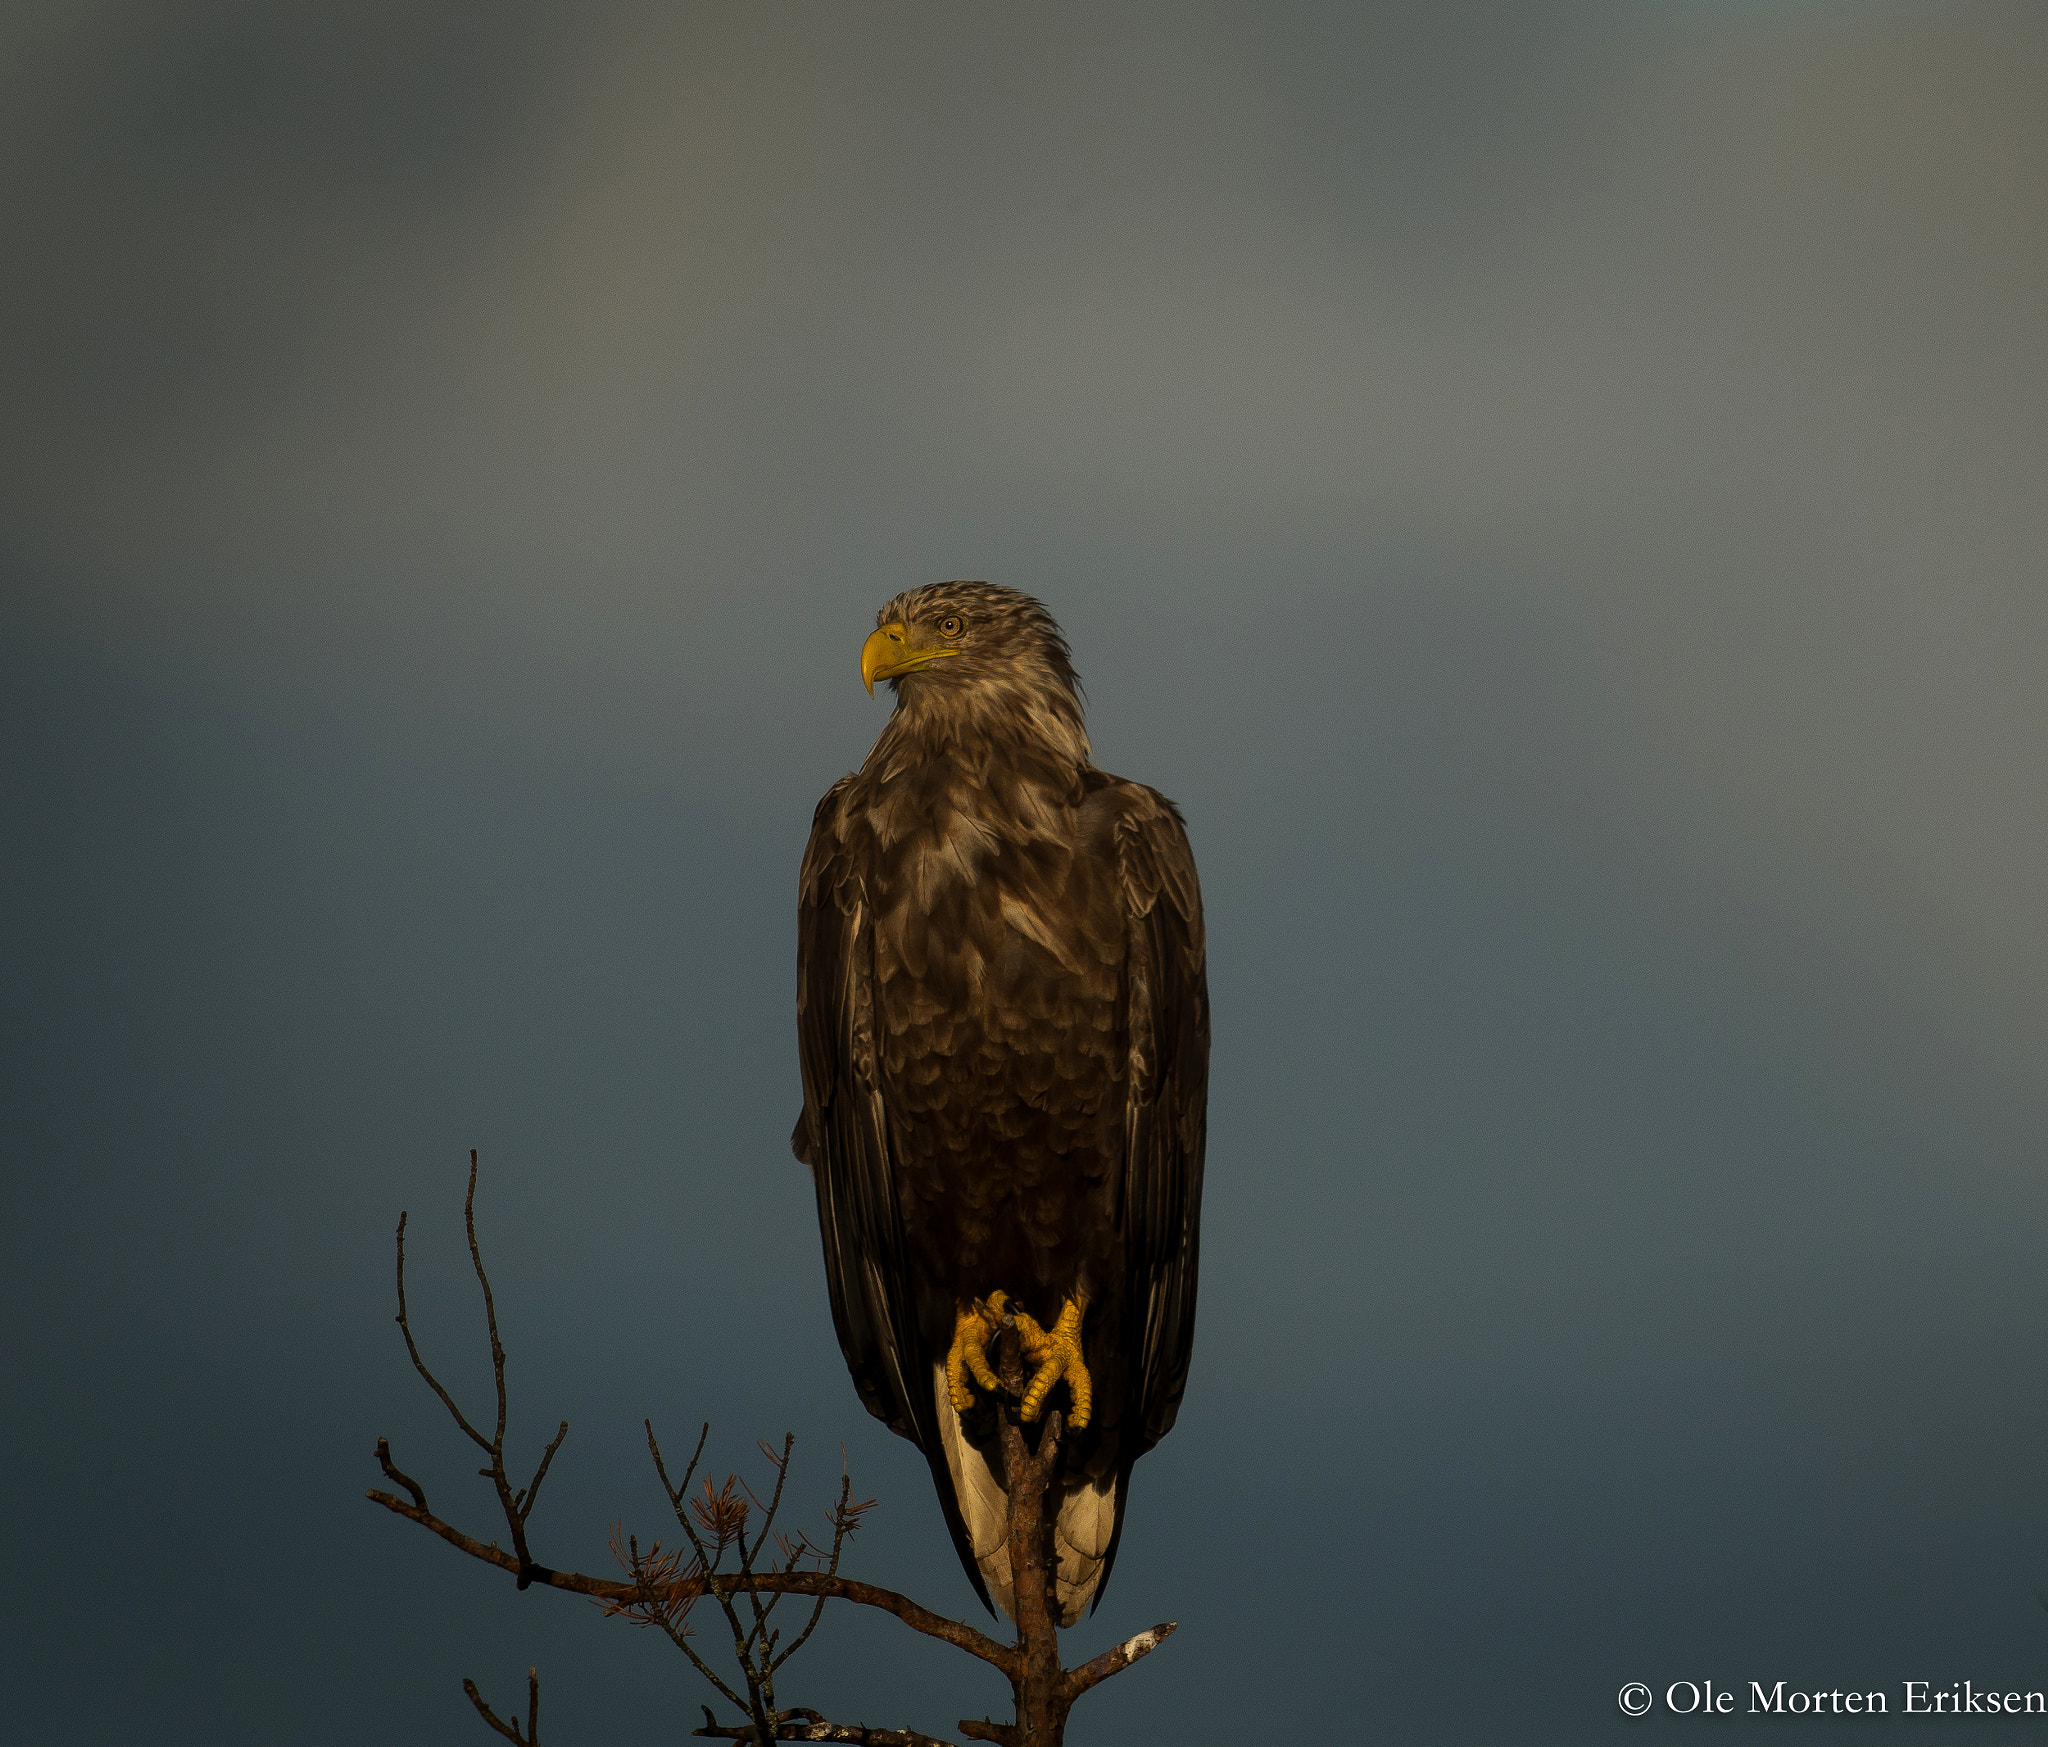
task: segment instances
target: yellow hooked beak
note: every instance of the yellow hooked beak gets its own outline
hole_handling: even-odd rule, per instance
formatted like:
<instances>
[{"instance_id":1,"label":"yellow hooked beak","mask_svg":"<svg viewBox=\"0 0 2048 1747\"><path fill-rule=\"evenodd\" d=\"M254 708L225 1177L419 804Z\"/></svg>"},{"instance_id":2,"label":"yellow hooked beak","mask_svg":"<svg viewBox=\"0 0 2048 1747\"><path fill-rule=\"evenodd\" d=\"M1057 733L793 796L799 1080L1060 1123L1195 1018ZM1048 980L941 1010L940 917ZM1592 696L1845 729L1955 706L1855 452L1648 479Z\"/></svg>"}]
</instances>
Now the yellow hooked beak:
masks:
<instances>
[{"instance_id":1,"label":"yellow hooked beak","mask_svg":"<svg viewBox=\"0 0 2048 1747\"><path fill-rule=\"evenodd\" d=\"M876 680L890 678L924 667L939 659L960 653L957 648L940 645L923 646L913 643L910 628L900 621L879 628L866 639L862 649L861 670L865 688L872 696Z\"/></svg>"}]
</instances>

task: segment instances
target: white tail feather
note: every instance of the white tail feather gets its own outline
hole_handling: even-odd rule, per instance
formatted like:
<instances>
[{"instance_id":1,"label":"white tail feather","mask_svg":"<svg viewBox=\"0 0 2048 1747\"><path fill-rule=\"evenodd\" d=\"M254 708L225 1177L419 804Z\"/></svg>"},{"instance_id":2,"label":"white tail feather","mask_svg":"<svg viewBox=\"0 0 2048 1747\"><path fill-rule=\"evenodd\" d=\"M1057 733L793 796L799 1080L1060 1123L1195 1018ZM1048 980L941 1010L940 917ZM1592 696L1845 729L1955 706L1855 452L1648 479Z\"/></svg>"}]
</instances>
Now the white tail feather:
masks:
<instances>
[{"instance_id":1,"label":"white tail feather","mask_svg":"<svg viewBox=\"0 0 2048 1747\"><path fill-rule=\"evenodd\" d=\"M1003 1611L1015 1619L1014 1592L1007 1540L1007 1499L1001 1485L978 1450L963 1436L959 1415L952 1405L943 1367L934 1366L934 1384L941 1435L959 1509L981 1574L992 1598Z\"/></svg>"},{"instance_id":2,"label":"white tail feather","mask_svg":"<svg viewBox=\"0 0 2048 1747\"><path fill-rule=\"evenodd\" d=\"M1113 1476L1082 1487L1064 1499L1055 1525L1055 1546L1058 1558L1056 1578L1057 1601L1062 1625L1076 1625L1098 1588L1115 1526L1116 1482Z\"/></svg>"},{"instance_id":3,"label":"white tail feather","mask_svg":"<svg viewBox=\"0 0 2048 1747\"><path fill-rule=\"evenodd\" d=\"M1007 1539L1007 1496L988 1463L962 1432L959 1415L953 1407L942 1367L934 1367L934 1385L941 1435L958 1505L980 1572L994 1602L1014 1620L1015 1598ZM1096 1591L1115 1526L1116 1482L1112 1478L1080 1488L1063 1500L1055 1525L1055 1604L1062 1626L1076 1625Z\"/></svg>"}]
</instances>

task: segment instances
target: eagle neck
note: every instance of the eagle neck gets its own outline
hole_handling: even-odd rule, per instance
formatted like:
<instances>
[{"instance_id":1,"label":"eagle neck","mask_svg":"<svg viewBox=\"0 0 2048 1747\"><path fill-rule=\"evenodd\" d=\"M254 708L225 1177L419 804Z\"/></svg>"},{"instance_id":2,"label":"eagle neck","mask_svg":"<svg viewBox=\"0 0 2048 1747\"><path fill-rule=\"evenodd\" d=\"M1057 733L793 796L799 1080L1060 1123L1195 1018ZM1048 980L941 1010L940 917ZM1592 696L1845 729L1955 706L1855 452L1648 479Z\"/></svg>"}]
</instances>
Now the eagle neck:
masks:
<instances>
[{"instance_id":1,"label":"eagle neck","mask_svg":"<svg viewBox=\"0 0 2048 1747\"><path fill-rule=\"evenodd\" d=\"M912 769L943 764L976 781L987 782L998 770L1013 773L1029 772L1062 790L1080 782L1081 773L1092 766L1091 749L1077 704L1068 696L1052 699L1011 689L937 692L935 688L901 686L897 705L862 769L885 780Z\"/></svg>"}]
</instances>

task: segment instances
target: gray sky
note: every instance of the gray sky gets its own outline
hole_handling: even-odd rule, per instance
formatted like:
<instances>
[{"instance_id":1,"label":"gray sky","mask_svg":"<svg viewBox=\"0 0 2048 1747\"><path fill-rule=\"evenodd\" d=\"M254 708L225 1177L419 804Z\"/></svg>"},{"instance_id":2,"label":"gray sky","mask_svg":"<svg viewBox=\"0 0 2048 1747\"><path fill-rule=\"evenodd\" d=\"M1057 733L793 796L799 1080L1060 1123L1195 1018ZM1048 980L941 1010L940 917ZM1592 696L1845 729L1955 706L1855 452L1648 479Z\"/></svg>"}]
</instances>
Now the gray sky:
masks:
<instances>
[{"instance_id":1,"label":"gray sky","mask_svg":"<svg viewBox=\"0 0 2048 1747\"><path fill-rule=\"evenodd\" d=\"M823 1509L841 1446L876 1512L854 1566L952 1613L971 1608L917 1458L861 1412L830 1337L807 1180L791 1158L793 874L813 802L880 728L855 667L874 606L910 583L980 575L1040 594L1073 637L1101 762L1183 802L1206 880L1217 1022L1201 1340L1181 1428L1140 1469L1115 1584L1075 1654L1169 1616L1183 1635L1077 1712L1074 1740L1241 1740L1285 1717L1346 1741L1571 1743L1678 1728L1615 1710L1622 1682L2048 1688L2048 1302L2043 1301L2048 701L2048 16L2032 5L1660 4L1307 8L84 6L13 7L0 54L0 729L4 729L5 1394L14 1408L0 1670L26 1740L482 1741L459 1679L509 1698L537 1660L554 1742L628 1738L694 1715L696 1679L661 1645L558 1595L520 1594L361 1501L378 1434L472 1527L489 1501L407 1367L390 1320L390 1228L412 1209L420 1331L456 1377L482 1381L458 1218L472 1144L526 1442L573 1421L537 1522L545 1560L600 1569L609 1524L658 1530L637 1428L713 1426L720 1469L793 1428L806 1508ZM792 1670L791 1702L941 1733L1002 1695L891 1622L844 1618Z\"/></svg>"}]
</instances>

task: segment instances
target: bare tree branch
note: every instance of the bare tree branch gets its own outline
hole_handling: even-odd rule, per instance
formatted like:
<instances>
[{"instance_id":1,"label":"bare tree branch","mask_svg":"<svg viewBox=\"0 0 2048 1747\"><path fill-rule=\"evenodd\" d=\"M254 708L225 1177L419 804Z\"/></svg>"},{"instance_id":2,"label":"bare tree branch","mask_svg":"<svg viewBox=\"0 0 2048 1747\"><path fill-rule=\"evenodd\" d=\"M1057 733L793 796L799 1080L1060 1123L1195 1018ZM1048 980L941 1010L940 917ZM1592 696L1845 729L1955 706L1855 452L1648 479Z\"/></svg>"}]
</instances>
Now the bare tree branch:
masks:
<instances>
[{"instance_id":1,"label":"bare tree branch","mask_svg":"<svg viewBox=\"0 0 2048 1747\"><path fill-rule=\"evenodd\" d=\"M839 1501L830 1514L835 1536L825 1573L836 1575L845 1542L858 1528L861 1515L876 1503L872 1499L859 1505L850 1504L851 1481L844 1464L844 1453L842 1449L842 1485ZM821 1618L827 1597L821 1595L815 1603L809 1620L798 1637L774 1662L777 1668L786 1663L808 1640ZM785 1570L794 1572L805 1544L800 1536L797 1546L788 1552Z\"/></svg>"},{"instance_id":2,"label":"bare tree branch","mask_svg":"<svg viewBox=\"0 0 2048 1747\"><path fill-rule=\"evenodd\" d=\"M388 1440L380 1436L375 1453L385 1475L396 1483L404 1486L411 1495L416 1505L423 1511L427 1508L424 1492L419 1484L394 1466L391 1460Z\"/></svg>"},{"instance_id":3,"label":"bare tree branch","mask_svg":"<svg viewBox=\"0 0 2048 1747\"><path fill-rule=\"evenodd\" d=\"M1070 1703L1102 1681L1122 1671L1155 1649L1177 1630L1177 1622L1164 1622L1109 1649L1069 1673L1066 1682Z\"/></svg>"},{"instance_id":4,"label":"bare tree branch","mask_svg":"<svg viewBox=\"0 0 2048 1747\"><path fill-rule=\"evenodd\" d=\"M853 1743L860 1747L955 1747L952 1743L911 1730L872 1729L862 1725L834 1725L813 1712L784 1712L785 1720L778 1724L773 1739L788 1741ZM706 1709L707 1725L691 1732L696 1736L755 1742L760 1738L752 1725L719 1726ZM788 1720L801 1716L812 1720Z\"/></svg>"},{"instance_id":5,"label":"bare tree branch","mask_svg":"<svg viewBox=\"0 0 2048 1747\"><path fill-rule=\"evenodd\" d=\"M473 1149L464 1210L466 1238L484 1303L496 1408L493 1434L486 1439L427 1366L410 1327L404 1280L406 1217L402 1213L396 1235L398 1320L412 1364L460 1429L490 1460L479 1473L492 1482L512 1547L484 1543L433 1514L422 1486L394 1464L388 1440L379 1438L374 1454L385 1477L410 1497L372 1489L369 1500L427 1529L468 1556L512 1574L522 1590L535 1583L581 1595L639 1625L659 1627L723 1697L747 1714L746 1722L722 1725L707 1708L701 1736L759 1743L784 1740L852 1743L863 1747L953 1747L920 1732L833 1723L813 1709L777 1706L774 1678L818 1626L826 1600L837 1599L888 1612L919 1633L957 1647L998 1669L1011 1683L1018 1721L961 1720L964 1737L1008 1747L1060 1747L1067 1713L1080 1696L1151 1652L1176 1629L1171 1621L1143 1632L1069 1672L1060 1663L1057 1643L1053 1527L1059 1499L1063 1417L1054 1409L1036 1429L1021 1421L1022 1360L1016 1328L1006 1323L997 1355L1007 1398L999 1403L998 1423L1018 1640L1007 1646L890 1590L839 1575L844 1548L875 1501L853 1502L842 1450L842 1486L827 1515L833 1531L829 1552L804 1535L777 1532L795 1441L759 1446L776 1473L765 1500L735 1474L718 1487L698 1473L710 1430L704 1426L679 1484L672 1480L651 1423L644 1422L650 1457L691 1555L614 1530L613 1545L628 1581L610 1581L540 1565L531 1557L525 1527L568 1426L563 1420L525 1487L512 1486L502 1453L509 1415L505 1354L473 1216L479 1158ZM708 1594L730 1629L746 1695L720 1677L690 1643L689 1610ZM463 1689L488 1726L520 1747L538 1747L539 1677L530 1669L527 1725L499 1718L470 1679ZM815 1605L795 1640L783 1649L771 1618L783 1595L811 1596ZM737 1552L737 1569L718 1569L729 1552ZM781 1558L759 1566L772 1543Z\"/></svg>"},{"instance_id":6,"label":"bare tree branch","mask_svg":"<svg viewBox=\"0 0 2048 1747\"><path fill-rule=\"evenodd\" d=\"M465 1228L473 1266L482 1289L493 1368L496 1412L495 1435L488 1440L475 1428L423 1360L409 1324L404 1281L404 1239L408 1216L403 1212L396 1232L398 1320L413 1365L443 1404L459 1428L491 1458L490 1465L478 1472L492 1482L506 1519L518 1563L518 1587L523 1590L543 1572L530 1558L524 1529L543 1480L569 1428L565 1419L545 1451L531 1483L515 1492L504 1467L504 1440L508 1409L504 1351L500 1338L493 1297L475 1233L474 1202L478 1171L478 1152L471 1148L469 1180L465 1199Z\"/></svg>"},{"instance_id":7,"label":"bare tree branch","mask_svg":"<svg viewBox=\"0 0 2048 1747\"><path fill-rule=\"evenodd\" d=\"M644 1423L651 1457L669 1502L694 1550L698 1567L708 1583L725 1552L737 1541L742 1556L741 1578L747 1577L745 1528L748 1503L734 1492L738 1477L729 1475L725 1486L714 1494L708 1476L704 1479L701 1498L692 1498L685 1509L684 1497L709 1433L706 1422L680 1488L672 1486L650 1419ZM714 1586L711 1590L733 1635L735 1655L749 1692L744 1702L716 1676L710 1676L720 1691L751 1714L756 1739L771 1740L776 1722L771 1672L765 1674L752 1657L754 1633L744 1628L730 1589ZM765 1615L752 1591L745 1592L759 1630L765 1630ZM678 1644L705 1673L703 1661L677 1637ZM709 1552L698 1532L700 1526L714 1544Z\"/></svg>"},{"instance_id":8,"label":"bare tree branch","mask_svg":"<svg viewBox=\"0 0 2048 1747\"><path fill-rule=\"evenodd\" d=\"M998 1418L1004 1489L1008 1500L1008 1543L1013 1589L1012 1613L1018 1627L1017 1665L1011 1677L1017 1706L1016 1739L1021 1743L1059 1744L1070 1699L1064 1690L1056 1634L1054 1525L1058 1503L1058 1461L1065 1422L1057 1409L1045 1414L1035 1448L1013 1403L1023 1395L1025 1382L1021 1337L1013 1322L1005 1324L998 1343L998 1373L1011 1400L1002 1403Z\"/></svg>"},{"instance_id":9,"label":"bare tree branch","mask_svg":"<svg viewBox=\"0 0 2048 1747\"><path fill-rule=\"evenodd\" d=\"M1008 1673L1015 1652L961 1622L947 1620L894 1591L824 1572L759 1573L750 1578L710 1576L684 1580L673 1587L680 1596L738 1592L743 1586L766 1593L785 1593L845 1600L890 1613L920 1633L951 1644ZM519 1568L518 1559L494 1544L484 1544L428 1512L384 1491L370 1490L365 1497L431 1531L471 1557L516 1575ZM638 1595L634 1585L536 1566L533 1582L605 1601L632 1600Z\"/></svg>"},{"instance_id":10,"label":"bare tree branch","mask_svg":"<svg viewBox=\"0 0 2048 1747\"><path fill-rule=\"evenodd\" d=\"M536 1668L529 1668L529 1707L526 1731L523 1736L516 1718L510 1724L499 1718L483 1697L472 1679L464 1678L463 1690L486 1723L500 1735L522 1747L539 1747L538 1735L539 1685Z\"/></svg>"},{"instance_id":11,"label":"bare tree branch","mask_svg":"<svg viewBox=\"0 0 2048 1747\"><path fill-rule=\"evenodd\" d=\"M723 1697L743 1708L750 1708L747 1701L740 1698L688 1643L687 1614L697 1596L676 1594L680 1584L660 1585L640 1554L636 1537L629 1537L629 1569L634 1577L643 1618L651 1618ZM701 1558L692 1558L691 1571L701 1571ZM632 1611L608 1605L606 1613ZM743 1660L743 1670L751 1674Z\"/></svg>"}]
</instances>

